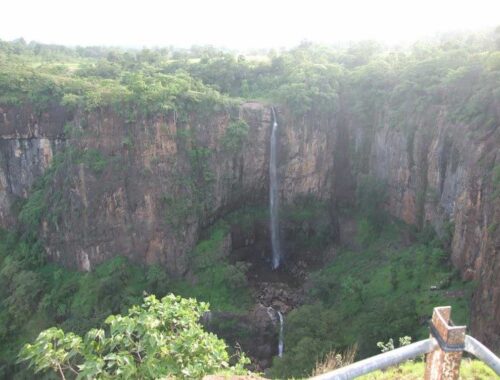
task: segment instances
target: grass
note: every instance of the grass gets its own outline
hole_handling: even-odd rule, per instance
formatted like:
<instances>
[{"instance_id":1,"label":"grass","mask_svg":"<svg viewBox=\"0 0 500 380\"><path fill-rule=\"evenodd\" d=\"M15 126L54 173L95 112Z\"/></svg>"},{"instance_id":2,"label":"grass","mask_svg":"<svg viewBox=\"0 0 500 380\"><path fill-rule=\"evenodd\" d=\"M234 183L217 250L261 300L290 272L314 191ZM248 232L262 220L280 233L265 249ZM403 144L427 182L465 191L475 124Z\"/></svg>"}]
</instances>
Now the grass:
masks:
<instances>
[{"instance_id":1,"label":"grass","mask_svg":"<svg viewBox=\"0 0 500 380\"><path fill-rule=\"evenodd\" d=\"M338 351L334 350L327 353L323 359L317 361L314 369L311 375L314 377L334 370L341 367L349 365L353 363L357 352L357 346L355 345L348 348L343 352Z\"/></svg>"},{"instance_id":2,"label":"grass","mask_svg":"<svg viewBox=\"0 0 500 380\"><path fill-rule=\"evenodd\" d=\"M384 371L377 371L358 378L362 380L419 380L423 378L425 370L425 362L408 362L396 367L392 367ZM475 380L491 380L500 378L487 365L482 362L477 360L463 359L460 368L460 379Z\"/></svg>"}]
</instances>

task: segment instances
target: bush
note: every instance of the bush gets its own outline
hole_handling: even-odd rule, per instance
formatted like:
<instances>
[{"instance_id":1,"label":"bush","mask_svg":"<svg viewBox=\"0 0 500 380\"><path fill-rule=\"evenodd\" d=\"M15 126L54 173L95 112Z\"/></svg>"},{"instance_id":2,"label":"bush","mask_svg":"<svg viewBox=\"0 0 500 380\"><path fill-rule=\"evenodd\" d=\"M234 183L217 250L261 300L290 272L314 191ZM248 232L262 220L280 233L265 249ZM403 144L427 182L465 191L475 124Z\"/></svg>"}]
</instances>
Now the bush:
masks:
<instances>
[{"instance_id":1,"label":"bush","mask_svg":"<svg viewBox=\"0 0 500 380\"><path fill-rule=\"evenodd\" d=\"M111 377L143 379L172 378L201 378L205 375L218 372L245 374L244 365L249 361L242 355L234 366L229 366L229 357L225 343L214 335L204 331L199 321L204 312L208 312L208 305L194 300L170 295L158 300L153 296L146 297L142 306L133 306L126 316L110 315L105 322L109 327L108 333L101 329L91 329L83 337L54 328L41 332L33 344L25 344L19 355L19 361L27 361L36 373L51 370L64 379L68 376L82 378L107 379Z\"/></svg>"}]
</instances>

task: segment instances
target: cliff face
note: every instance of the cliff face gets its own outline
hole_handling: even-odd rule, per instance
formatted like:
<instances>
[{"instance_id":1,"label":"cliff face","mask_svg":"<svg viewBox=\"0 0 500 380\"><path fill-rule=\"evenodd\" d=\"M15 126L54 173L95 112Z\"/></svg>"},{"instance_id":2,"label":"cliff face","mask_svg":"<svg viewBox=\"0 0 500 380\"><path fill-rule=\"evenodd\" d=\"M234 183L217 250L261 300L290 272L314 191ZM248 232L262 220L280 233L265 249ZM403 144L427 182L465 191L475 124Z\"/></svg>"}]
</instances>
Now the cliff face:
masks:
<instances>
[{"instance_id":1,"label":"cliff face","mask_svg":"<svg viewBox=\"0 0 500 380\"><path fill-rule=\"evenodd\" d=\"M247 103L229 112L212 112L208 115L193 115L182 121L176 117L135 120L131 121L109 110L91 113L71 114L57 107L37 118L31 109L2 109L0 120L0 223L7 227L14 222L10 208L15 199L26 197L35 179L43 173L63 145L88 154L72 161L51 177L50 192L58 195L48 198L48 215L43 217L41 232L47 252L56 261L81 270L91 270L94 265L116 255L125 255L138 262L161 263L174 274L181 275L187 271L187 253L194 246L201 230L226 212L253 200L267 203L269 148L271 114L269 108L257 103ZM386 182L388 187L387 209L395 216L415 225L432 224L442 237L450 236L451 259L465 279L478 281L473 298L472 333L493 348L500 342L500 285L498 276L500 235L496 226L500 220L500 200L495 194L492 176L493 167L499 164L500 130L485 130L450 122L443 107L423 115L406 115L412 119L412 128L393 127L383 111L373 117L374 123L368 128L344 105L344 111L334 118L312 113L299 119L286 109L278 109L280 193L284 204L303 194L311 194L334 203L353 199L354 180L359 173L369 174ZM236 144L228 144L233 121L240 119L249 124L246 136Z\"/></svg>"},{"instance_id":2,"label":"cliff face","mask_svg":"<svg viewBox=\"0 0 500 380\"><path fill-rule=\"evenodd\" d=\"M128 122L113 112L105 111L95 114L76 116L72 123L78 138L70 138L69 144L80 151L97 150L103 156L104 166L98 173L91 166L81 162L71 166L54 179L55 186L64 189L62 193L64 207L67 211L55 227L44 221L43 234L46 248L50 256L66 265L89 271L94 265L118 254L127 256L135 261L162 264L173 274L182 275L186 270L186 253L195 245L201 227L211 222L222 209L241 198L252 197L263 192L266 184L266 145L261 143L268 134L269 113L259 105L250 105L239 110L250 125L247 144L238 152L226 152L220 143L229 124L229 117L225 114L215 114L201 121L194 117L187 121L180 122L172 117Z\"/></svg>"},{"instance_id":3,"label":"cliff face","mask_svg":"<svg viewBox=\"0 0 500 380\"><path fill-rule=\"evenodd\" d=\"M500 130L449 122L446 107L429 111L426 115L408 115L408 119L412 119L415 125L409 133L403 128L392 127L385 116L379 116L375 122L376 128L369 132L357 126L355 115L349 119L349 130L353 131L352 140L358 159L363 156L363 140L367 134L372 138L367 150L368 164L364 170L387 183L388 192L387 207L391 214L409 223L421 226L429 222L444 239L450 238L451 259L455 267L459 269L464 279L476 281L478 285L473 296L471 327L473 334L490 347L498 350L500 339L500 321L497 316L500 310L500 278L496 275L500 266L500 232L497 228L500 214L500 201L493 184L493 167L500 165Z\"/></svg>"},{"instance_id":4,"label":"cliff face","mask_svg":"<svg viewBox=\"0 0 500 380\"><path fill-rule=\"evenodd\" d=\"M208 116L192 115L186 120L179 121L176 117L129 121L109 110L87 114L66 115L60 109L58 119L49 111L40 122L29 109L4 110L4 124L0 125L3 160L0 178L3 185L0 193L2 225L7 226L13 222L9 212L11 203L16 197L25 198L33 181L44 172L63 143L75 151L97 153L76 158L72 155L63 158L67 162L50 180L49 193L57 192L57 197L46 196L47 211L43 218L41 232L48 255L66 266L90 271L94 265L119 254L140 262L161 263L173 274L181 275L186 272L186 254L196 243L201 228L213 222L218 216L251 200L267 201L269 142L271 118L270 108L256 103L246 103L229 114L213 112ZM283 181L282 197L288 201L300 194L312 193L327 199L330 195L334 144L327 132L331 127L331 121L308 123L304 120L297 125L291 125L286 116L279 113L280 129L280 161L284 164L279 168ZM232 121L243 119L248 125L247 135L235 146L228 143ZM95 159L101 165L95 171Z\"/></svg>"},{"instance_id":5,"label":"cliff face","mask_svg":"<svg viewBox=\"0 0 500 380\"><path fill-rule=\"evenodd\" d=\"M11 225L15 222L11 210L11 205L18 199L26 198L34 182L49 166L55 153L64 145L63 128L65 121L68 116L65 110L59 107L54 107L37 118L33 116L34 112L30 107L18 108L0 108L0 225L5 226Z\"/></svg>"}]
</instances>

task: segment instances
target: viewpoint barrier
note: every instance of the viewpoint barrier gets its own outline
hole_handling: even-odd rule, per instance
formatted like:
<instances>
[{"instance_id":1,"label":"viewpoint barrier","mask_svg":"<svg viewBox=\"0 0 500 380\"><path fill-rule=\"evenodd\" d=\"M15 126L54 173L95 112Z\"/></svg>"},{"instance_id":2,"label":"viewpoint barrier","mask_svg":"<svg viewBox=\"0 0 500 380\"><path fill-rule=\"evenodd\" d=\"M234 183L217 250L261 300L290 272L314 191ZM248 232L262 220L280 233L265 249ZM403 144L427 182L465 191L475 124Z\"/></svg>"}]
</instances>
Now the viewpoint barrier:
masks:
<instances>
[{"instance_id":1,"label":"viewpoint barrier","mask_svg":"<svg viewBox=\"0 0 500 380\"><path fill-rule=\"evenodd\" d=\"M425 380L458 380L461 360L464 351L473 355L488 365L500 376L500 359L490 350L474 338L465 334L466 326L455 326L451 319L451 306L434 308L432 319L430 323L430 338L371 357L338 369L312 378L309 380L339 380L350 379L405 362L418 356L426 354Z\"/></svg>"}]
</instances>

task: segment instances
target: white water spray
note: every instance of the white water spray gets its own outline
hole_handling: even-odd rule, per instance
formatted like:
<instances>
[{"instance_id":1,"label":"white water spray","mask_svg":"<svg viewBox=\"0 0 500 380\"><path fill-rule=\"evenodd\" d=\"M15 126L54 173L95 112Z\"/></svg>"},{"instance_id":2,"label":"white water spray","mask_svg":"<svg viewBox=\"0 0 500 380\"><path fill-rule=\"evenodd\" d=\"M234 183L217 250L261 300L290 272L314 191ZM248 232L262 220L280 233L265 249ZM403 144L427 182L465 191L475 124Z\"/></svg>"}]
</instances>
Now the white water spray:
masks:
<instances>
[{"instance_id":1,"label":"white water spray","mask_svg":"<svg viewBox=\"0 0 500 380\"><path fill-rule=\"evenodd\" d=\"M279 317L280 326L279 335L278 352L278 356L281 357L282 357L284 349L283 335L284 325L284 321L283 316L280 311L277 311L277 313Z\"/></svg>"},{"instance_id":2,"label":"white water spray","mask_svg":"<svg viewBox=\"0 0 500 380\"><path fill-rule=\"evenodd\" d=\"M271 234L272 256L272 269L277 269L281 262L281 252L279 232L279 201L278 186L277 163L277 133L278 125L274 106L272 109L273 123L270 146L270 163L269 167L270 181L270 224Z\"/></svg>"}]
</instances>

